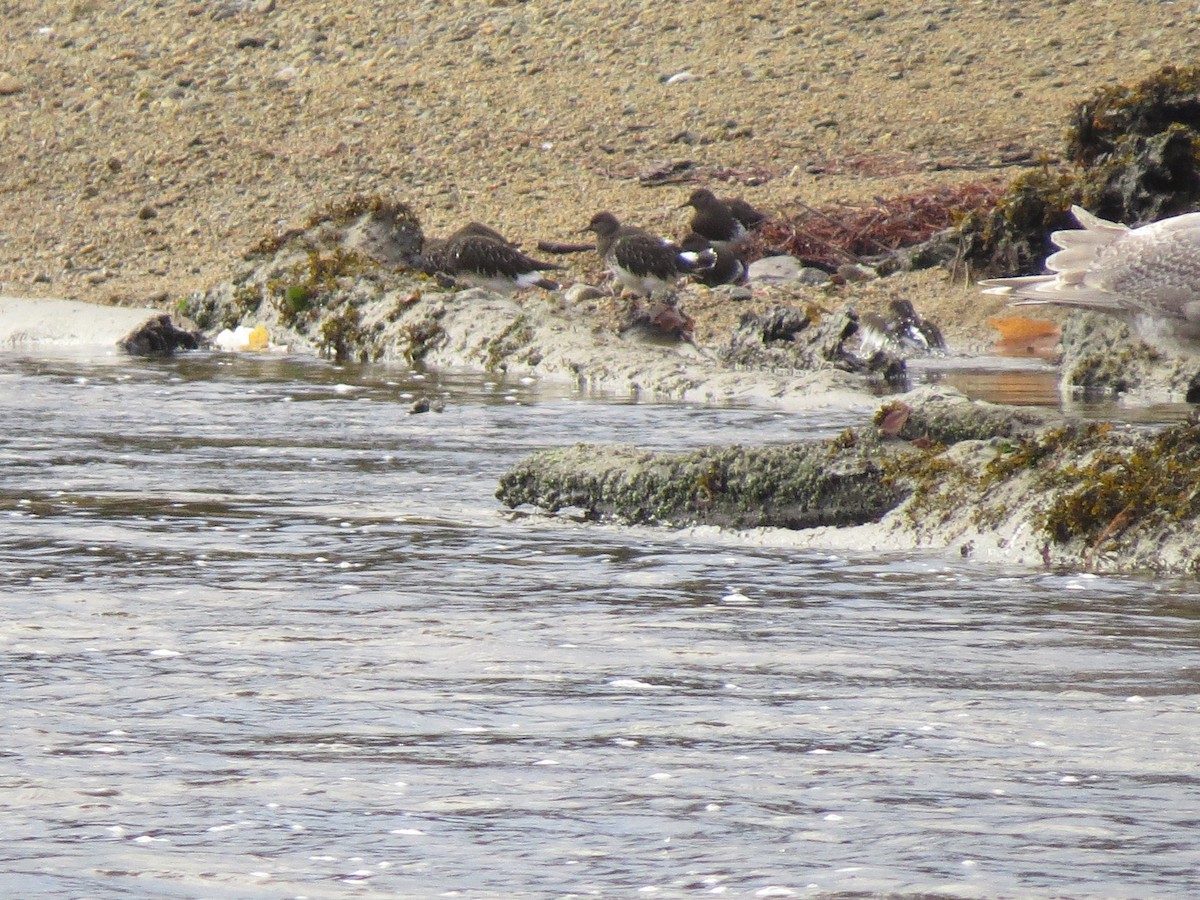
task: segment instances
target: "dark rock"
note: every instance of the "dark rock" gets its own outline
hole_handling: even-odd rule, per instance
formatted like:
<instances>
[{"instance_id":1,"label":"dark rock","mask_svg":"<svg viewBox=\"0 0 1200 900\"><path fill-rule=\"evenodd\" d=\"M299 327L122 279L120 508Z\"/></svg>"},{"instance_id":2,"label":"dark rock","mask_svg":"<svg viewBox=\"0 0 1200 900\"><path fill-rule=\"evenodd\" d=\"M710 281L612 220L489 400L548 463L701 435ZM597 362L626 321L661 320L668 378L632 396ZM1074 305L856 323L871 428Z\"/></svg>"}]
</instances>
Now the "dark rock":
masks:
<instances>
[{"instance_id":1,"label":"dark rock","mask_svg":"<svg viewBox=\"0 0 1200 900\"><path fill-rule=\"evenodd\" d=\"M1049 248L1050 231L1071 227L1069 208L1075 203L1104 218L1135 226L1195 209L1200 203L1200 67L1167 67L1137 83L1104 88L1075 109L1068 151L1077 168L1034 169L1015 179L993 207L967 215L961 226L961 258L981 266L985 272L1033 274L1041 271Z\"/></svg>"},{"instance_id":2,"label":"dark rock","mask_svg":"<svg viewBox=\"0 0 1200 900\"><path fill-rule=\"evenodd\" d=\"M1200 194L1200 130L1180 124L1173 124L1165 131L1151 136L1133 135L1119 142L1119 156L1101 170L1096 180L1100 182L1089 194L1088 210L1104 218L1137 226L1193 210Z\"/></svg>"},{"instance_id":3,"label":"dark rock","mask_svg":"<svg viewBox=\"0 0 1200 900\"><path fill-rule=\"evenodd\" d=\"M769 344L779 341L793 341L797 335L811 324L811 320L806 311L794 306L777 306L760 315L751 313L742 317L739 330L746 330L750 332L757 332L763 344Z\"/></svg>"},{"instance_id":4,"label":"dark rock","mask_svg":"<svg viewBox=\"0 0 1200 900\"><path fill-rule=\"evenodd\" d=\"M409 410L409 414L419 414L431 412L442 413L445 408L445 402L440 398L436 398L422 397L413 402Z\"/></svg>"},{"instance_id":5,"label":"dark rock","mask_svg":"<svg viewBox=\"0 0 1200 900\"><path fill-rule=\"evenodd\" d=\"M119 341L118 346L132 356L171 356L178 350L194 350L202 347L203 339L201 333L182 330L173 323L169 315L163 314L152 319Z\"/></svg>"},{"instance_id":6,"label":"dark rock","mask_svg":"<svg viewBox=\"0 0 1200 900\"><path fill-rule=\"evenodd\" d=\"M1106 87L1078 105L1073 113L1068 141L1068 153L1075 162L1085 166L1092 165L1113 154L1124 139L1133 136L1150 136L1166 131L1175 123L1194 128L1200 121L1200 67L1166 65L1150 76L1136 83Z\"/></svg>"}]
</instances>

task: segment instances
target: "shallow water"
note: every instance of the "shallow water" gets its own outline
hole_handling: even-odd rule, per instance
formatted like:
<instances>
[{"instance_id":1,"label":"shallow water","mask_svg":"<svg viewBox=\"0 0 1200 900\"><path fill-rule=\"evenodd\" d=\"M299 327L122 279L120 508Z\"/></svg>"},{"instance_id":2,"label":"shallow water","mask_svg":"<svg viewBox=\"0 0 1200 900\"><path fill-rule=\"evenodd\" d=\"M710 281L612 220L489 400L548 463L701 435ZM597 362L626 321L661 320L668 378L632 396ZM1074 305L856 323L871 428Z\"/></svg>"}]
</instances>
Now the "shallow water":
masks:
<instances>
[{"instance_id":1,"label":"shallow water","mask_svg":"<svg viewBox=\"0 0 1200 900\"><path fill-rule=\"evenodd\" d=\"M330 897L719 894L770 897L934 892L959 897L1186 897L1200 888L1200 781L1194 755L1200 688L1200 594L1194 581L1091 577L981 566L924 554L885 558L765 548L738 538L603 527L502 510L492 495L505 466L531 450L578 440L627 441L660 449L831 436L860 416L638 404L524 383L278 359L206 357L159 363L73 356L42 360L0 357L0 583L3 738L0 742L0 886L7 897ZM417 396L444 397L445 413L407 414Z\"/></svg>"}]
</instances>

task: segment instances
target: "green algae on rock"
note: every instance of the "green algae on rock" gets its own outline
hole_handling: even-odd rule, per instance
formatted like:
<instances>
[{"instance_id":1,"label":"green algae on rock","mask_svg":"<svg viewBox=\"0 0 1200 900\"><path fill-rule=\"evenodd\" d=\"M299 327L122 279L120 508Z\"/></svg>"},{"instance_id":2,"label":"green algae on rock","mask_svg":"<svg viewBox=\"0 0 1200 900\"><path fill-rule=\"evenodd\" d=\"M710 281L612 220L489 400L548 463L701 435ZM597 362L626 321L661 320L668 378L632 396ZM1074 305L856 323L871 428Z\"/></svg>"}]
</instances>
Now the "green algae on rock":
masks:
<instances>
[{"instance_id":1,"label":"green algae on rock","mask_svg":"<svg viewBox=\"0 0 1200 900\"><path fill-rule=\"evenodd\" d=\"M1138 225L1194 209L1200 202L1200 67L1167 66L1134 84L1103 88L1075 108L1067 138L1070 166L1054 166L1049 162L1016 178L992 207L969 214L960 225L964 257L989 272L1030 273L1038 272L1049 249L1048 235L1054 229L1071 226L1069 207L1075 203L1106 219Z\"/></svg>"},{"instance_id":2,"label":"green algae on rock","mask_svg":"<svg viewBox=\"0 0 1200 900\"><path fill-rule=\"evenodd\" d=\"M871 425L830 440L764 448L708 447L687 453L657 454L627 446L578 445L536 453L517 463L501 479L497 497L508 506L531 504L551 511L579 507L590 519L676 527L711 525L736 529L774 527L816 533L813 546L836 545L838 532L853 532L857 541L898 550L960 548L964 556L990 548L990 556L1050 566L1101 571L1150 571L1200 575L1200 545L1193 539L1200 517L1200 491L1193 474L1200 469L1200 417L1147 435L1105 423L1080 424L1051 419L1041 424L1028 414L970 401L953 391L922 389L913 400L913 422L977 422L973 430L958 424L941 429L952 445L886 439ZM873 529L868 536L847 525Z\"/></svg>"},{"instance_id":3,"label":"green algae on rock","mask_svg":"<svg viewBox=\"0 0 1200 900\"><path fill-rule=\"evenodd\" d=\"M810 442L767 447L713 447L680 454L654 454L625 446L580 445L535 453L511 468L501 479L497 497L511 507L530 504L554 511L568 507L583 508L591 519L676 526L706 524L732 528L772 526L799 529L823 525L845 525L877 520L901 501L906 493L884 477L874 450L865 452L857 442L841 447L832 442Z\"/></svg>"}]
</instances>

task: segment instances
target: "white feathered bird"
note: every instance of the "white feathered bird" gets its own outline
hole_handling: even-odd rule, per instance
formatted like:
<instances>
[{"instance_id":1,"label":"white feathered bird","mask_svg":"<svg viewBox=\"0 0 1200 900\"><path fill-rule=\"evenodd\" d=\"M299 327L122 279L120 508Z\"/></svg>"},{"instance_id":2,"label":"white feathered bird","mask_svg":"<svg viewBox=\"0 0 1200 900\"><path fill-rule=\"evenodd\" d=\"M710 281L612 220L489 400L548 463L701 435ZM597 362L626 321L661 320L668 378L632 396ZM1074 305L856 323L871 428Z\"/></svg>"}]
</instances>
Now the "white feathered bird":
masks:
<instances>
[{"instance_id":1,"label":"white feathered bird","mask_svg":"<svg viewBox=\"0 0 1200 900\"><path fill-rule=\"evenodd\" d=\"M1102 219L1075 205L1071 211L1082 228L1052 232L1051 241L1060 249L1045 260L1049 274L981 280L986 293L1012 297L1015 305L1046 304L1093 310L1125 318L1139 335L1149 341L1200 354L1200 212L1178 215L1135 228Z\"/></svg>"}]
</instances>

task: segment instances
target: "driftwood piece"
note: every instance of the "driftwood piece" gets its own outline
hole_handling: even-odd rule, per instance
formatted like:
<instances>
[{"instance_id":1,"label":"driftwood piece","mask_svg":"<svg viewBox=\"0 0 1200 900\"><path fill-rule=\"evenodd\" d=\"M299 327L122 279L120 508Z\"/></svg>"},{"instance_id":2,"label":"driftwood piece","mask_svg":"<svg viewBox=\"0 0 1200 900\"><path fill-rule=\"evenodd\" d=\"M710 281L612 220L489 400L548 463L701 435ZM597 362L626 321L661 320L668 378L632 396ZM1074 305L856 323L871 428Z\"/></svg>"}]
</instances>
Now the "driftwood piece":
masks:
<instances>
[{"instance_id":1,"label":"driftwood piece","mask_svg":"<svg viewBox=\"0 0 1200 900\"><path fill-rule=\"evenodd\" d=\"M582 243L542 240L537 243L538 250L542 252L557 254L567 254L594 251L596 247L595 243L585 242Z\"/></svg>"}]
</instances>

